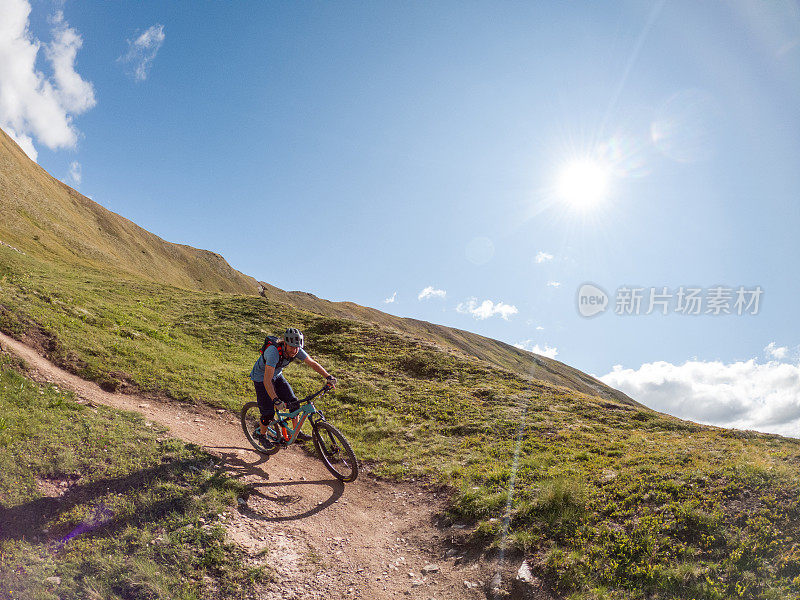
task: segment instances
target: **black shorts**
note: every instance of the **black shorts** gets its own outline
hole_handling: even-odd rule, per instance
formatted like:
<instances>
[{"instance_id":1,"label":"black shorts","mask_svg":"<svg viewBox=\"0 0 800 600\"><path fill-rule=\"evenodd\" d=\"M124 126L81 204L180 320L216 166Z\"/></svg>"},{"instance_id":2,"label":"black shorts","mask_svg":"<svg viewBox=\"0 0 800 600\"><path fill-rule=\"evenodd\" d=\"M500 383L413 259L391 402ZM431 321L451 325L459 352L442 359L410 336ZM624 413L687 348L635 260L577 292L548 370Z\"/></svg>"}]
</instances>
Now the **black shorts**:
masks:
<instances>
[{"instance_id":1,"label":"black shorts","mask_svg":"<svg viewBox=\"0 0 800 600\"><path fill-rule=\"evenodd\" d=\"M290 385L281 374L272 379L272 383L279 399L285 403L288 411L292 412L300 407L300 402L294 393ZM270 400L263 382L253 382L255 389L262 422L266 424L270 422L274 417L274 403Z\"/></svg>"}]
</instances>

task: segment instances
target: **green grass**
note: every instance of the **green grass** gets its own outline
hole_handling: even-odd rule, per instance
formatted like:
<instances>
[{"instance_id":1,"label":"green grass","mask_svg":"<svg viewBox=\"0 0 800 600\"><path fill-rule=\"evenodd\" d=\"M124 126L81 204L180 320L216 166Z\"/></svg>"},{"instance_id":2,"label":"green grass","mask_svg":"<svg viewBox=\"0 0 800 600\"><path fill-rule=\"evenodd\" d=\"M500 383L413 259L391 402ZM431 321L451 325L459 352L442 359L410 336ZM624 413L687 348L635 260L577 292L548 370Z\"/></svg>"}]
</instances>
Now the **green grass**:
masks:
<instances>
[{"instance_id":1,"label":"green grass","mask_svg":"<svg viewBox=\"0 0 800 600\"><path fill-rule=\"evenodd\" d=\"M105 274L54 267L0 247L0 328L14 335L32 334L45 352L65 367L110 389L134 390L236 410L253 395L248 375L265 333L279 333L290 323L306 331L310 354L340 378L340 389L318 405L351 440L358 455L376 475L406 479L424 478L453 490L448 518L469 524L476 543L490 548L508 544L528 554L537 574L564 595L579 598L652 599L785 598L800 594L800 524L797 465L800 461L800 441L707 427L559 387L481 363L383 328L359 322L323 317L251 296L194 292L137 280L112 280ZM305 367L293 366L286 373L299 395L316 390L322 380ZM511 479L516 483L509 503Z\"/></svg>"},{"instance_id":2,"label":"green grass","mask_svg":"<svg viewBox=\"0 0 800 600\"><path fill-rule=\"evenodd\" d=\"M242 486L223 476L208 454L170 438L158 427L146 425L140 415L78 405L70 394L49 386L40 386L20 375L9 358L0 355L0 476L0 598L30 599L145 598L197 598L210 596L210 580L221 598L238 598L255 583L269 580L269 573L260 565L247 564L241 551L227 542L218 515L236 505L236 496L245 492ZM57 576L61 582L47 581Z\"/></svg>"}]
</instances>

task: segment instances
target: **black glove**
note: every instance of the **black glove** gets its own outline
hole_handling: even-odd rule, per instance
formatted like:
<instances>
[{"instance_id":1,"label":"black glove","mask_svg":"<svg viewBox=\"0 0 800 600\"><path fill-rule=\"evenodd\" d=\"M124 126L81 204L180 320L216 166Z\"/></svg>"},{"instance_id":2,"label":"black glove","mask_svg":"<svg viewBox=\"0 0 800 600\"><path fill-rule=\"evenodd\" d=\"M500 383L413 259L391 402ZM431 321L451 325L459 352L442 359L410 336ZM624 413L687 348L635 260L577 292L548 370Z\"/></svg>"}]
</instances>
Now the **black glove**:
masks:
<instances>
[{"instance_id":1,"label":"black glove","mask_svg":"<svg viewBox=\"0 0 800 600\"><path fill-rule=\"evenodd\" d=\"M330 384L334 385L337 383L337 379L332 375L328 375L326 379Z\"/></svg>"}]
</instances>

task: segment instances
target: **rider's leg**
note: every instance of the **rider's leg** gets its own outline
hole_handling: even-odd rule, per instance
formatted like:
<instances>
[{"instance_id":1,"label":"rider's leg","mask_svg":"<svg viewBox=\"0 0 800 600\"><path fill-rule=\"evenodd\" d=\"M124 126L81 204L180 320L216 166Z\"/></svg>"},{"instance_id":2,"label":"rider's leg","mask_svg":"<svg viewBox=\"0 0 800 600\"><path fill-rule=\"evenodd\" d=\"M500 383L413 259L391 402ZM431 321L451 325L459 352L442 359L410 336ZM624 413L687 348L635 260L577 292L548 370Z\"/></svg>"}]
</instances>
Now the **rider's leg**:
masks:
<instances>
[{"instance_id":1,"label":"rider's leg","mask_svg":"<svg viewBox=\"0 0 800 600\"><path fill-rule=\"evenodd\" d=\"M274 417L274 404L269 398L263 382L254 382L259 410L261 415L260 424L260 431L263 435L267 431L266 426Z\"/></svg>"},{"instance_id":2,"label":"rider's leg","mask_svg":"<svg viewBox=\"0 0 800 600\"><path fill-rule=\"evenodd\" d=\"M299 401L295 395L290 385L281 374L272 380L273 386L278 396L285 404L289 412L299 409ZM298 421L298 417L293 417L293 428L297 429Z\"/></svg>"}]
</instances>

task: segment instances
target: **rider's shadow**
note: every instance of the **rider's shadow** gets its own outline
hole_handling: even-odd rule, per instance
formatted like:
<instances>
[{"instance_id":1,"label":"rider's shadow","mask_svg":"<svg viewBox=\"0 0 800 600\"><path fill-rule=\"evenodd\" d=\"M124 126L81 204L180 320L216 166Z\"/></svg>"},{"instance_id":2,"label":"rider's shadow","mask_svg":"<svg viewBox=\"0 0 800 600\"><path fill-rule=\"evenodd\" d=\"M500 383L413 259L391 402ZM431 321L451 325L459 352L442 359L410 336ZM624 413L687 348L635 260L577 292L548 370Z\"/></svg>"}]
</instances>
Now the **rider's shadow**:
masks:
<instances>
[{"instance_id":1,"label":"rider's shadow","mask_svg":"<svg viewBox=\"0 0 800 600\"><path fill-rule=\"evenodd\" d=\"M248 452L247 457L257 457L256 460L245 460L240 457L240 450L249 450L241 447L220 447L206 446L207 449L216 451L222 460L222 470L229 476L236 479L245 477L251 475L265 479L269 479L269 473L261 467L269 460L269 456L253 452Z\"/></svg>"},{"instance_id":2,"label":"rider's shadow","mask_svg":"<svg viewBox=\"0 0 800 600\"><path fill-rule=\"evenodd\" d=\"M311 508L296 514L283 514L277 515L264 513L250 506L240 506L240 511L248 517L268 522L283 522L303 519L314 515L331 506L343 496L344 484L337 479L309 481L291 481L269 482L269 474L262 467L269 457L256 454L258 460L252 461L241 458L238 451L242 448L234 447L216 447L208 449L216 450L222 459L221 470L231 477L237 479L252 475L259 477L262 481L258 483L248 482L251 494L266 501L271 505L283 508L301 503L306 496L299 493L280 494L276 489L280 487L299 486L324 486L330 488L330 495L323 501L319 502ZM254 455L248 452L248 456Z\"/></svg>"},{"instance_id":3,"label":"rider's shadow","mask_svg":"<svg viewBox=\"0 0 800 600\"><path fill-rule=\"evenodd\" d=\"M282 514L278 515L264 514L249 506L241 507L241 512L252 518L259 519L266 522L281 522L299 520L310 517L328 508L341 498L344 490L344 484L336 478L331 480L266 482L252 485L253 490L251 494L264 499L271 503L281 506L286 506L299 503L305 496L298 494L270 494L270 488L294 486L326 486L330 488L330 495L326 500L318 502L315 506L297 514Z\"/></svg>"}]
</instances>

